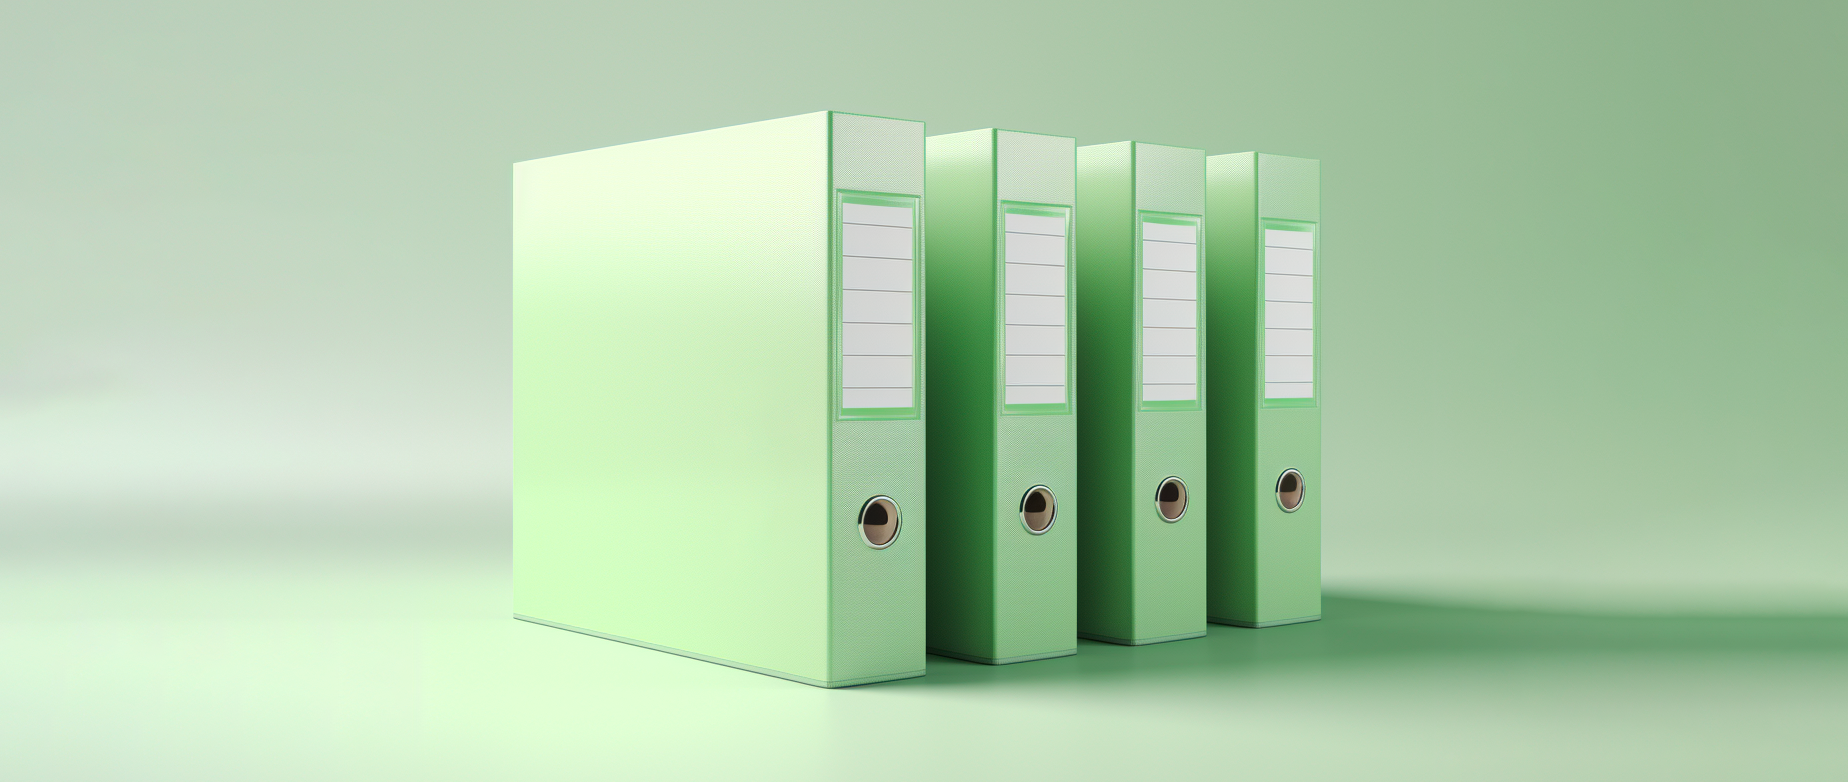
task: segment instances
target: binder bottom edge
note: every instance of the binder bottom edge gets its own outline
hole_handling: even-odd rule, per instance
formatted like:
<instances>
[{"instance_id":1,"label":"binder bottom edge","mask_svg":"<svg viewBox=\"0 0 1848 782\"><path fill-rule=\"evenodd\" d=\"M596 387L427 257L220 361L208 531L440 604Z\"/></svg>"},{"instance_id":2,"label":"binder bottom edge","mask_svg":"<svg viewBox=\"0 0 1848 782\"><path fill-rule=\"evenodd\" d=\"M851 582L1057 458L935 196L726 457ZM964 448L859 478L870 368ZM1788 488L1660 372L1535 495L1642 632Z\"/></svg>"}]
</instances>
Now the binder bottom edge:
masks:
<instances>
[{"instance_id":1,"label":"binder bottom edge","mask_svg":"<svg viewBox=\"0 0 1848 782\"><path fill-rule=\"evenodd\" d=\"M658 651L822 688L841 688L924 676L924 670L832 681L825 681L717 657L601 632L515 613L513 617L519 620Z\"/></svg>"},{"instance_id":2,"label":"binder bottom edge","mask_svg":"<svg viewBox=\"0 0 1848 782\"><path fill-rule=\"evenodd\" d=\"M1323 617L1319 614L1311 616L1258 622L1214 617L1209 616L1208 621L1216 624L1248 628L1265 628L1318 621Z\"/></svg>"},{"instance_id":3,"label":"binder bottom edge","mask_svg":"<svg viewBox=\"0 0 1848 782\"><path fill-rule=\"evenodd\" d=\"M1057 658L1075 655L1078 652L1076 648L1043 653L1039 653L999 658L988 657L932 647L927 647L927 651L931 654L977 663L991 665L1001 665Z\"/></svg>"},{"instance_id":4,"label":"binder bottom edge","mask_svg":"<svg viewBox=\"0 0 1848 782\"><path fill-rule=\"evenodd\" d=\"M1200 631L1164 636L1136 639L1127 639L1081 631L1076 634L1081 638L1123 645L1145 645L1204 637L1207 631Z\"/></svg>"}]
</instances>

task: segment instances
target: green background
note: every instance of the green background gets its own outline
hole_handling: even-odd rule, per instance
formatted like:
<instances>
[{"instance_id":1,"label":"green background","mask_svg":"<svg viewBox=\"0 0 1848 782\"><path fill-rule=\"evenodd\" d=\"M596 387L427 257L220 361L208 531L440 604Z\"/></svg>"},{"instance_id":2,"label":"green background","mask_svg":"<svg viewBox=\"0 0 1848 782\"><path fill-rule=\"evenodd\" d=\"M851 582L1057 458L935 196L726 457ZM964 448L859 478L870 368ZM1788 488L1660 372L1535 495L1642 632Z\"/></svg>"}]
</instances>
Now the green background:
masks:
<instances>
[{"instance_id":1,"label":"green background","mask_svg":"<svg viewBox=\"0 0 1848 782\"><path fill-rule=\"evenodd\" d=\"M0 771L17 778L573 777L738 775L921 778L1265 773L1269 778L1840 778L1848 683L1848 494L1844 379L1848 125L1839 4L1291 3L805 5L30 3L0 10L0 141L0 580L10 609L0 621ZM1073 135L1084 145L1132 138L1223 152L1257 149L1324 160L1325 621L1136 650L1082 643L1077 657L992 669L933 657L927 678L834 694L507 619L509 169L513 161L827 108L927 120L932 134L995 126Z\"/></svg>"}]
</instances>

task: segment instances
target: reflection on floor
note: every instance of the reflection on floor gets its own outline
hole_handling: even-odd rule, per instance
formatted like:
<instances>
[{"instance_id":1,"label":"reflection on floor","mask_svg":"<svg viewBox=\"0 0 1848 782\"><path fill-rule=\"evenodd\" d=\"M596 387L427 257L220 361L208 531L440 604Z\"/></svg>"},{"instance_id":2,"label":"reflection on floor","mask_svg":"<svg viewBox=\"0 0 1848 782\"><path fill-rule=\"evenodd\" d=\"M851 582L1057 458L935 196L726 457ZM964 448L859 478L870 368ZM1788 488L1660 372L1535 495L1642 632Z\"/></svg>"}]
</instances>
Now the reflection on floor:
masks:
<instances>
[{"instance_id":1,"label":"reflection on floor","mask_svg":"<svg viewBox=\"0 0 1848 782\"><path fill-rule=\"evenodd\" d=\"M1457 661L1549 655L1660 655L1666 658L1733 654L1775 657L1848 653L1848 618L1751 618L1594 616L1438 606L1332 594L1325 599L1324 621L1258 630L1212 625L1206 638L1140 649L1082 640L1078 657L997 668L931 655L927 677L884 686L926 687L975 682L991 685L1105 677L1206 679L1234 677L1280 666L1296 671L1310 668L1337 669L1434 659Z\"/></svg>"},{"instance_id":2,"label":"reflection on floor","mask_svg":"<svg viewBox=\"0 0 1848 782\"><path fill-rule=\"evenodd\" d=\"M128 552L113 562L14 557L0 572L0 588L16 600L0 622L0 690L7 704L0 778L265 779L535 779L539 778L889 780L1224 778L1377 780L1848 779L1838 732L1848 721L1848 619L1595 617L1408 604L1360 594L1330 595L1322 622L1256 630L1216 626L1202 639L1131 648L1083 641L1077 656L993 668L934 656L923 679L829 691L510 619L504 553L498 545L411 557L207 555L156 561Z\"/></svg>"}]
</instances>

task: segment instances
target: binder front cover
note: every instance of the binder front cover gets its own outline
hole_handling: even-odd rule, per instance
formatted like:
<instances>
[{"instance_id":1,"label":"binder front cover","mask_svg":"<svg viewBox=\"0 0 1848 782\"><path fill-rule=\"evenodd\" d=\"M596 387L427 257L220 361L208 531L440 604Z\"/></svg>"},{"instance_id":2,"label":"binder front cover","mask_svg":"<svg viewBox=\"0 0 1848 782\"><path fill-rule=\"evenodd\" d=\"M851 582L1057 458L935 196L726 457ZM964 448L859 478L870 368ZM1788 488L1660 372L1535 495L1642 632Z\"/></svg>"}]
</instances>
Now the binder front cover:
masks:
<instances>
[{"instance_id":1,"label":"binder front cover","mask_svg":"<svg viewBox=\"0 0 1848 782\"><path fill-rule=\"evenodd\" d=\"M515 170L514 349L514 610L521 619L825 687L839 687L922 675L924 666L924 380L921 341L923 124L829 111L523 162Z\"/></svg>"},{"instance_id":2,"label":"binder front cover","mask_svg":"<svg viewBox=\"0 0 1848 782\"><path fill-rule=\"evenodd\" d=\"M1079 630L1082 637L1123 644L1144 644L1198 637L1205 634L1205 572L1207 379L1201 369L1204 313L1202 247L1206 245L1203 151L1131 141L1078 149L1078 364L1080 509L1086 525L1079 539Z\"/></svg>"}]
</instances>

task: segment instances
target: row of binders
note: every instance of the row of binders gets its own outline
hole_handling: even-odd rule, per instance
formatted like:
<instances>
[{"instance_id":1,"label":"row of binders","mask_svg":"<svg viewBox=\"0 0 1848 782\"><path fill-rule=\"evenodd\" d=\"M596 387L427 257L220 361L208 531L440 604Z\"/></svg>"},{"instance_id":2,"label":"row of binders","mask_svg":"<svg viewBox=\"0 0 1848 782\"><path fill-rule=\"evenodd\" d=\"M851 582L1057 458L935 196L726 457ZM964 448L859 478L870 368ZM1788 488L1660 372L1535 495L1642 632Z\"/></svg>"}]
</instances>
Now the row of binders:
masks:
<instances>
[{"instance_id":1,"label":"row of binders","mask_svg":"<svg viewBox=\"0 0 1848 782\"><path fill-rule=\"evenodd\" d=\"M517 618L829 688L923 676L926 652L997 665L1076 654L1078 637L1133 646L1201 637L1209 622L1259 628L1320 618L1318 275L1319 161L1255 153L1223 154L1136 141L1080 147L1069 137L993 129L926 137L922 122L823 112L528 161L514 167L514 599Z\"/></svg>"}]
</instances>

